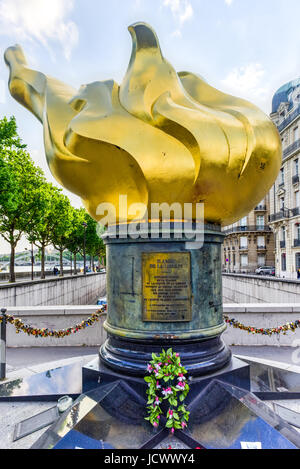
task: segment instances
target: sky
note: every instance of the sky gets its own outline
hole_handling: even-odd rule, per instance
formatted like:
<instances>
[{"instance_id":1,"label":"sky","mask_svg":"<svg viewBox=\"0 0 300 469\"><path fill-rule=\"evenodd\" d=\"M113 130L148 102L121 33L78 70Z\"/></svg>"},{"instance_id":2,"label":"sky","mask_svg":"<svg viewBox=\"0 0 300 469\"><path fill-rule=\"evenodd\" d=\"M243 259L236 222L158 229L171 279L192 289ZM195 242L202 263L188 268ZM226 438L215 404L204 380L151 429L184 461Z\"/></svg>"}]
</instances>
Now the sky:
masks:
<instances>
[{"instance_id":1,"label":"sky","mask_svg":"<svg viewBox=\"0 0 300 469\"><path fill-rule=\"evenodd\" d=\"M127 29L130 24L139 21L146 21L157 31L163 54L177 71L190 71L201 75L214 87L251 101L268 114L271 110L272 96L281 85L300 76L300 34L299 30L300 0L79 0L0 0L0 117L15 115L19 133L33 159L44 171L48 180L58 186L47 166L44 152L42 127L32 114L17 103L10 95L7 88L8 70L2 57L6 48L17 43L22 45L29 64L32 68L59 79L75 87L98 80L115 79L119 84L126 72L131 52L131 38ZM64 190L70 198L72 204L77 207L81 206L80 198ZM8 246L1 239L0 252L9 252ZM17 250L22 250L27 244L22 240Z\"/></svg>"}]
</instances>

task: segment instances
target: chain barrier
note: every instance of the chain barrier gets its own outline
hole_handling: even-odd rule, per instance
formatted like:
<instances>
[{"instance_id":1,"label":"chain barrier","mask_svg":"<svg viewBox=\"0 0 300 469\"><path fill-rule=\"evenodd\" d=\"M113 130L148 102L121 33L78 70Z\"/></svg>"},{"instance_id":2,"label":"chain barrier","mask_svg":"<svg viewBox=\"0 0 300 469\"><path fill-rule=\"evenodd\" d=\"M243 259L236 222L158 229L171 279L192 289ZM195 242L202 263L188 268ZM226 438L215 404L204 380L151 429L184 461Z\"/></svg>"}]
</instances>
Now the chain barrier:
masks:
<instances>
[{"instance_id":1,"label":"chain barrier","mask_svg":"<svg viewBox=\"0 0 300 469\"><path fill-rule=\"evenodd\" d=\"M228 316L224 315L224 320L228 325L241 330L247 331L248 333L266 335L271 336L275 334L279 335L280 334L286 335L289 331L295 332L300 326L300 320L297 320L294 322L287 323L281 326L276 327L272 328L258 328L250 326L246 326L241 323L233 318L229 318Z\"/></svg>"},{"instance_id":2,"label":"chain barrier","mask_svg":"<svg viewBox=\"0 0 300 469\"><path fill-rule=\"evenodd\" d=\"M58 338L62 338L78 332L79 331L93 325L95 322L99 321L100 317L107 314L106 310L108 306L104 305L100 308L88 318L84 320L80 323L72 327L66 329L58 330L50 330L47 328L43 328L39 329L23 323L20 319L8 314L5 314L5 319L6 323L12 324L16 329L16 333L23 332L29 335L31 335L37 338L53 337ZM0 315L0 326L4 319Z\"/></svg>"}]
</instances>

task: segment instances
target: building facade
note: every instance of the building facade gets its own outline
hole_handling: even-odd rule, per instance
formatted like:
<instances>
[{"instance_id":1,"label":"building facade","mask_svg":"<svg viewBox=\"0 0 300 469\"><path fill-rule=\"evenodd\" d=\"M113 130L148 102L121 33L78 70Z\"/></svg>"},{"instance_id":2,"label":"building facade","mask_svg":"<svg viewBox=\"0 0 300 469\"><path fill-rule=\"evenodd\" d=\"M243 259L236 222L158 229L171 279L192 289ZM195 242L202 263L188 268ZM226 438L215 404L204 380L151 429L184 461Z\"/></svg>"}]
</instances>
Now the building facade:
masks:
<instances>
[{"instance_id":1,"label":"building facade","mask_svg":"<svg viewBox=\"0 0 300 469\"><path fill-rule=\"evenodd\" d=\"M281 169L276 181L269 193L270 203L270 208L269 225L274 233L275 237L275 261L276 275L283 278L296 279L298 269L300 269L300 195L299 174L300 152L300 78L284 85L277 91L273 97L271 118L276 125L281 137L283 149L283 157Z\"/></svg>"},{"instance_id":2,"label":"building facade","mask_svg":"<svg viewBox=\"0 0 300 469\"><path fill-rule=\"evenodd\" d=\"M275 247L274 240L274 236L272 231L268 224L270 205L269 193L264 200L259 203L248 215L235 224L228 226L223 230L226 235L223 247L223 268L225 272L244 273L254 273L257 268L261 266L267 266L274 267L274 251Z\"/></svg>"}]
</instances>

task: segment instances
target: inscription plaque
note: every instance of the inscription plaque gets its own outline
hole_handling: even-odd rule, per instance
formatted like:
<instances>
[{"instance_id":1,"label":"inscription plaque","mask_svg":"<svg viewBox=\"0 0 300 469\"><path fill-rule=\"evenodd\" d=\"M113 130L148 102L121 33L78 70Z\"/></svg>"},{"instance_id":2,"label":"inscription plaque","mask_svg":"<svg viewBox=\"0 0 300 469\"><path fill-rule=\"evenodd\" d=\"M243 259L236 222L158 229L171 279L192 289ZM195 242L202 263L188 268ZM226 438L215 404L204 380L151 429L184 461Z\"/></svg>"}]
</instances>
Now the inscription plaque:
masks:
<instances>
[{"instance_id":1,"label":"inscription plaque","mask_svg":"<svg viewBox=\"0 0 300 469\"><path fill-rule=\"evenodd\" d=\"M168 322L191 321L191 279L190 256L190 252L183 252L165 253L158 252L154 253L142 253L142 271L143 275L142 279L143 291L143 321Z\"/></svg>"}]
</instances>

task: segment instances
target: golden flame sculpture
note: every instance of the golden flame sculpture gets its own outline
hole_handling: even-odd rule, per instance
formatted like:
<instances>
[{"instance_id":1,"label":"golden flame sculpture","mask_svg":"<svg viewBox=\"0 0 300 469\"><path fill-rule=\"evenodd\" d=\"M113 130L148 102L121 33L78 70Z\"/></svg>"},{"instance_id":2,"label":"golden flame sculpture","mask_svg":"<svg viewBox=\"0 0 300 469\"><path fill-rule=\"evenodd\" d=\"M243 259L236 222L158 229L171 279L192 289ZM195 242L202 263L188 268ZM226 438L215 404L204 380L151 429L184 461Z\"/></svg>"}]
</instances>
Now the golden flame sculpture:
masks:
<instances>
[{"instance_id":1,"label":"golden flame sculpture","mask_svg":"<svg viewBox=\"0 0 300 469\"><path fill-rule=\"evenodd\" d=\"M209 85L200 76L187 72L176 72L162 54L157 36L151 27L144 23L136 23L129 27L133 45L129 66L121 86L112 80L95 82L81 87L78 91L60 81L28 68L21 46L9 47L5 53L5 60L10 68L9 88L13 97L32 112L43 123L45 148L49 166L55 178L69 190L80 196L92 217L98 220L97 206L105 201L112 204L117 208L117 222L130 222L136 215L128 215L127 210L119 206L120 195L127 195L127 204L140 203L150 208L151 203L192 203L194 208L197 202L204 203L205 221L226 225L240 219L261 201L275 180L281 165L281 142L276 128L269 118L254 105L246 101L223 93Z\"/></svg>"}]
</instances>

